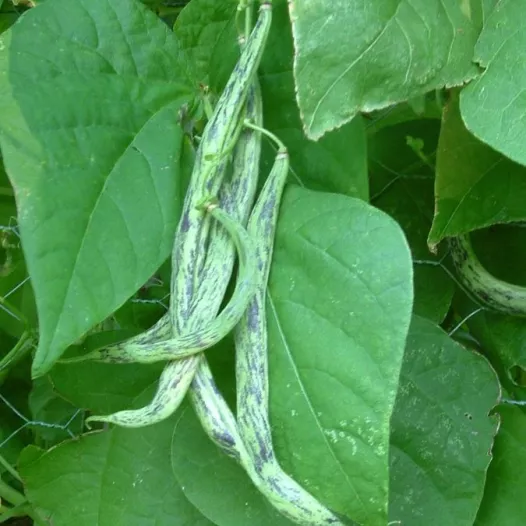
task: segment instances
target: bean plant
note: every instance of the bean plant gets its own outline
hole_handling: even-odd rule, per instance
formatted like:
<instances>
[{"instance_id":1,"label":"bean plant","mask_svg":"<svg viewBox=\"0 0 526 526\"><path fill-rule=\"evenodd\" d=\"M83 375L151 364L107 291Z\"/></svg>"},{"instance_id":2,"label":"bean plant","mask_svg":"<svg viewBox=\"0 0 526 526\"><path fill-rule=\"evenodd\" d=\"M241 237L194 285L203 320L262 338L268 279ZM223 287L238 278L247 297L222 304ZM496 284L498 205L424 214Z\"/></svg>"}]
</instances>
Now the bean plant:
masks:
<instances>
[{"instance_id":1,"label":"bean plant","mask_svg":"<svg viewBox=\"0 0 526 526\"><path fill-rule=\"evenodd\" d=\"M526 322L526 133L524 7L522 0L333 0L0 0L0 523L63 526L348 526L522 526L526 521L522 500L526 469Z\"/></svg>"}]
</instances>

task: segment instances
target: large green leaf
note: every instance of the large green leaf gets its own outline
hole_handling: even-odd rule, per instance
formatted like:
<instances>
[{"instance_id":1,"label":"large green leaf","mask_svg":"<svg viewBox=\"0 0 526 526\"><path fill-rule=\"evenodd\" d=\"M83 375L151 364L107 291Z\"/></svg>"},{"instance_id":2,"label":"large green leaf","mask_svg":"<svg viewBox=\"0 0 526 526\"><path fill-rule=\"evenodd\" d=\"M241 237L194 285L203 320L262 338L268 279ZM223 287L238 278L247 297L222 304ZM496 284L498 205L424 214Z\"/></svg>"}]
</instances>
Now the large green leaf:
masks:
<instances>
[{"instance_id":1,"label":"large green leaf","mask_svg":"<svg viewBox=\"0 0 526 526\"><path fill-rule=\"evenodd\" d=\"M412 274L410 253L401 229L391 218L362 201L340 195L319 193L291 186L285 195L279 222L267 304L269 327L271 419L277 452L284 468L327 506L357 522L371 525L385 525L387 512L389 420L394 403L412 304Z\"/></svg>"},{"instance_id":2,"label":"large green leaf","mask_svg":"<svg viewBox=\"0 0 526 526\"><path fill-rule=\"evenodd\" d=\"M436 264L440 256L432 255L427 246L427 237L432 221L434 201L434 164L440 121L433 119L424 119L399 122L391 126L381 128L369 136L368 150L372 195L371 203L391 215L402 227L410 245L413 258L416 262L414 266L414 284L415 292L414 313L440 323L448 312L454 292L454 284L441 267Z\"/></svg>"},{"instance_id":3,"label":"large green leaf","mask_svg":"<svg viewBox=\"0 0 526 526\"><path fill-rule=\"evenodd\" d=\"M210 522L199 513L188 501L171 473L170 460L170 444L174 423L173 418L157 425L134 430L117 428L101 433L91 433L73 441L68 441L46 452L37 449L32 446L23 452L20 459L20 471L30 503L55 526L108 526L143 526L150 523L159 526L212 526Z\"/></svg>"},{"instance_id":4,"label":"large green leaf","mask_svg":"<svg viewBox=\"0 0 526 526\"><path fill-rule=\"evenodd\" d=\"M181 204L180 177L180 157L183 139L177 111L191 97L192 85L187 73L186 61L175 37L161 21L141 4L132 0L70 0L66 9L60 0L49 0L25 14L17 25L0 37L0 140L7 172L15 188L23 246L36 297L40 327L40 340L33 367L34 376L46 372L67 346L121 305L156 269L169 254Z\"/></svg>"},{"instance_id":5,"label":"large green leaf","mask_svg":"<svg viewBox=\"0 0 526 526\"><path fill-rule=\"evenodd\" d=\"M290 7L296 51L294 68L298 100L306 133L313 138L319 138L326 132L344 124L361 111L369 111L411 98L440 87L459 85L475 76L478 70L472 63L473 49L481 28L482 12L480 1L436 0L379 0L371 2L340 0L329 2L295 0Z\"/></svg>"},{"instance_id":6,"label":"large green leaf","mask_svg":"<svg viewBox=\"0 0 526 526\"><path fill-rule=\"evenodd\" d=\"M458 93L453 92L445 110L441 131L437 156L437 171L435 187L436 207L432 228L429 234L429 243L434 246L447 236L453 236L494 224L526 219L526 168L513 162L481 142L466 129L461 117L458 104Z\"/></svg>"},{"instance_id":7,"label":"large green leaf","mask_svg":"<svg viewBox=\"0 0 526 526\"><path fill-rule=\"evenodd\" d=\"M475 59L484 69L482 75L464 89L461 96L461 112L468 129L480 139L517 162L526 165L526 152L524 148L524 137L526 133L526 99L523 92L526 81L526 65L521 56L526 45L526 35L523 24L524 18L524 4L522 0L501 0L487 19L475 49Z\"/></svg>"},{"instance_id":8,"label":"large green leaf","mask_svg":"<svg viewBox=\"0 0 526 526\"><path fill-rule=\"evenodd\" d=\"M263 100L265 127L277 135L287 145L291 160L290 181L311 189L341 193L364 199L368 199L368 188L365 135L361 118L357 118L343 128L328 135L317 143L308 140L304 135L294 93L293 66L293 46L286 0L275 0L273 4L273 23L260 71ZM198 67L197 77L204 82L209 81L216 92L222 89L230 74L239 53L237 43L234 16L238 0L219 2L211 0L193 0L183 11L174 28L183 46L194 59ZM273 161L275 150L270 147L264 149L265 165Z\"/></svg>"},{"instance_id":9,"label":"large green leaf","mask_svg":"<svg viewBox=\"0 0 526 526\"><path fill-rule=\"evenodd\" d=\"M482 356L465 349L448 337L446 333L428 320L415 316L410 329L401 373L400 384L391 424L390 520L409 526L440 525L471 526L482 498L487 469L491 459L490 451L499 420L488 415L500 395L498 380L493 370Z\"/></svg>"},{"instance_id":10,"label":"large green leaf","mask_svg":"<svg viewBox=\"0 0 526 526\"><path fill-rule=\"evenodd\" d=\"M526 415L522 409L510 407L500 407L499 412L503 421L495 441L493 452L494 459L489 468L486 487L475 526L524 526L524 488L526 484L526 445L524 439L526 435Z\"/></svg>"}]
</instances>

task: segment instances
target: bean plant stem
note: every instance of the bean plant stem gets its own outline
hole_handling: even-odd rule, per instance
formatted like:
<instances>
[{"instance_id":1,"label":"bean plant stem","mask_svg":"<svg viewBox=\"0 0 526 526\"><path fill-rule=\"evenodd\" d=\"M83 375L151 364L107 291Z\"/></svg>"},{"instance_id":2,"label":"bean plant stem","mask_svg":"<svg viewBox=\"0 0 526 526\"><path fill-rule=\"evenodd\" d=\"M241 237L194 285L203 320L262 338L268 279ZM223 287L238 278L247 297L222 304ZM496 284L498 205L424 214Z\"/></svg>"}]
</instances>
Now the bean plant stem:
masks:
<instances>
[{"instance_id":1,"label":"bean plant stem","mask_svg":"<svg viewBox=\"0 0 526 526\"><path fill-rule=\"evenodd\" d=\"M0 479L0 498L5 500L16 506L20 505L26 502L26 499L24 495L13 488L4 481Z\"/></svg>"},{"instance_id":2,"label":"bean plant stem","mask_svg":"<svg viewBox=\"0 0 526 526\"><path fill-rule=\"evenodd\" d=\"M1 455L0 456L0 464L16 479L21 482L23 481L18 473L5 458Z\"/></svg>"},{"instance_id":3,"label":"bean plant stem","mask_svg":"<svg viewBox=\"0 0 526 526\"><path fill-rule=\"evenodd\" d=\"M279 151L284 152L288 151L283 142L275 135L271 132L266 129L256 125L249 121L245 119L244 125L248 128L252 129L261 133L266 136L275 143L278 147Z\"/></svg>"}]
</instances>

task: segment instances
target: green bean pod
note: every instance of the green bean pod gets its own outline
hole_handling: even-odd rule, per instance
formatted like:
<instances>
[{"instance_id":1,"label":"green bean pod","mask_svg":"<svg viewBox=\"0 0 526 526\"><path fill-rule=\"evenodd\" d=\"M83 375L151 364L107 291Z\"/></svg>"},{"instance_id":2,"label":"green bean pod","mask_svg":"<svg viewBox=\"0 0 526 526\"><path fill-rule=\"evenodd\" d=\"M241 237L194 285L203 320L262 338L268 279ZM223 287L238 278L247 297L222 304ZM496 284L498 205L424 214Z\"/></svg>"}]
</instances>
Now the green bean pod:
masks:
<instances>
[{"instance_id":1,"label":"green bean pod","mask_svg":"<svg viewBox=\"0 0 526 526\"><path fill-rule=\"evenodd\" d=\"M223 180L224 170L220 177L214 175L218 165L217 159L222 157L238 131L247 96L261 59L270 27L272 17L270 4L262 2L257 23L247 42L211 117L206 126L197 152L195 165L177 233L172 256L172 267L176 272L171 284L171 295L173 304L170 309L173 332L181 334L188 332L193 304L197 301L197 291L202 281L201 273L206 259L209 221L199 208L201 203L218 194Z\"/></svg>"},{"instance_id":2,"label":"green bean pod","mask_svg":"<svg viewBox=\"0 0 526 526\"><path fill-rule=\"evenodd\" d=\"M134 410L124 410L108 415L94 415L87 418L85 423L96 422L105 422L114 424L122 427L137 428L152 425L161 421L171 416L179 406L186 394L193 377L189 372L193 371L199 358L195 357L183 362L170 362L164 369L161 375L157 391L153 399L147 406Z\"/></svg>"},{"instance_id":3,"label":"green bean pod","mask_svg":"<svg viewBox=\"0 0 526 526\"><path fill-rule=\"evenodd\" d=\"M281 197L288 173L289 163L287 151L280 148L270 174L263 188L249 220L248 229L251 235L258 240L257 247L258 267L263 276L257 291L246 312L235 331L236 358L237 408L237 419L240 435L247 452L252 468L260 479L259 488L277 510L296 523L307 526L317 526L341 524L340 519L330 511L294 480L283 471L274 453L268 411L268 350L265 305L267 284L272 257L275 233Z\"/></svg>"},{"instance_id":4,"label":"green bean pod","mask_svg":"<svg viewBox=\"0 0 526 526\"><path fill-rule=\"evenodd\" d=\"M236 420L218 389L216 385L211 371L207 362L203 361L197 371L189 391L189 396L195 411L205 431L211 440L226 454L237 461L242 463L243 447L238 434Z\"/></svg>"},{"instance_id":5,"label":"green bean pod","mask_svg":"<svg viewBox=\"0 0 526 526\"><path fill-rule=\"evenodd\" d=\"M197 153L193 172L176 235L172 256L172 273L170 315L170 323L173 338L198 329L216 315L204 305L199 306L200 316L190 315L196 299L196 293L201 283L202 271L206 257L208 229L210 225L209 218L198 206L206 199L217 194L222 182L226 163L224 153L235 136L248 92L262 56L271 21L271 3L262 2L257 23L249 38L233 73L217 105L212 117L205 128ZM117 418L113 415L97 418L123 425L147 425L157 413L164 418L177 409L181 399L179 389L186 390L199 367L204 367L207 363L201 354L168 363L162 374L159 388L155 399L145 408L125 414L125 418ZM164 393L170 385L176 390L176 395L167 397Z\"/></svg>"},{"instance_id":6,"label":"green bean pod","mask_svg":"<svg viewBox=\"0 0 526 526\"><path fill-rule=\"evenodd\" d=\"M221 208L242 225L246 225L249 213L254 201L258 181L261 146L261 133L245 127L240 135L234 151L231 173L231 177L224 180L219 193L219 202ZM207 304L210 311L218 311L231 275L234 261L234 245L226 229L220 223L216 222L211 227L209 243L207 249L201 284L197 292L196 305ZM262 125L262 107L261 96L258 81L254 80L248 94L245 113L246 119L258 125Z\"/></svg>"},{"instance_id":7,"label":"green bean pod","mask_svg":"<svg viewBox=\"0 0 526 526\"><path fill-rule=\"evenodd\" d=\"M233 295L227 305L218 316L196 331L163 341L145 342L136 337L134 343L128 341L63 361L68 363L90 360L94 360L107 363L150 363L180 359L199 353L213 346L231 332L239 321L256 291L257 282L256 247L244 228L215 204L208 207L209 212L227 231L230 235L239 257L239 275ZM162 317L158 325L164 329L165 322Z\"/></svg>"},{"instance_id":8,"label":"green bean pod","mask_svg":"<svg viewBox=\"0 0 526 526\"><path fill-rule=\"evenodd\" d=\"M460 282L475 299L492 310L515 316L526 316L526 288L503 281L490 274L481 264L473 249L468 234L448 239L451 254Z\"/></svg>"}]
</instances>

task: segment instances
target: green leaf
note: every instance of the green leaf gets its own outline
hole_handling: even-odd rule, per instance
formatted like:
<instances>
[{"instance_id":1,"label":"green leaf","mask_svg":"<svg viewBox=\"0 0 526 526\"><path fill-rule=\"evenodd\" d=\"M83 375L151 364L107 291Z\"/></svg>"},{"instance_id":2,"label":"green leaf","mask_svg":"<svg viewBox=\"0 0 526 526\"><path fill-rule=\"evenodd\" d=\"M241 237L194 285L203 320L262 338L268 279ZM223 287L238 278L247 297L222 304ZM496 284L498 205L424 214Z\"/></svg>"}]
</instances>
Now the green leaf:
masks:
<instances>
[{"instance_id":1,"label":"green leaf","mask_svg":"<svg viewBox=\"0 0 526 526\"><path fill-rule=\"evenodd\" d=\"M188 76L185 57L172 33L154 14L133 0L71 0L65 10L60 0L48 0L42 5L27 12L15 26L0 38L0 140L7 172L15 188L23 246L36 297L40 327L40 340L33 367L34 376L44 374L68 346L121 305L138 287L148 279L169 254L181 205L180 160L183 139L177 112L192 96L192 83Z\"/></svg>"},{"instance_id":2,"label":"green leaf","mask_svg":"<svg viewBox=\"0 0 526 526\"><path fill-rule=\"evenodd\" d=\"M296 0L290 7L296 53L294 69L299 106L307 135L315 139L347 122L361 111L367 112L415 97L441 87L459 85L475 77L478 69L472 64L473 49L481 28L482 10L479 2L451 0L380 0L366 3L341 0L330 2L310 2L306 0Z\"/></svg>"},{"instance_id":3,"label":"green leaf","mask_svg":"<svg viewBox=\"0 0 526 526\"><path fill-rule=\"evenodd\" d=\"M274 0L273 5L273 23L260 70L265 127L280 137L288 148L291 160L290 181L311 189L341 193L366 200L368 196L368 185L365 135L362 120L359 116L340 130L330 134L317 143L308 140L303 133L301 121L294 94L293 65L293 45L286 0ZM217 93L223 88L239 55L234 17L238 0L219 2L208 0L192 0L183 11L175 25L174 29L183 46L196 62L198 70L197 77L204 82L209 82ZM274 161L275 149L265 144L264 159L267 166Z\"/></svg>"},{"instance_id":4,"label":"green leaf","mask_svg":"<svg viewBox=\"0 0 526 526\"><path fill-rule=\"evenodd\" d=\"M291 186L286 192L279 221L269 288L267 311L269 330L271 418L276 449L284 468L329 508L357 522L372 525L385 525L387 511L389 420L393 408L412 305L412 277L410 253L401 229L391 218L360 200L338 195L318 193Z\"/></svg>"},{"instance_id":5,"label":"green leaf","mask_svg":"<svg viewBox=\"0 0 526 526\"><path fill-rule=\"evenodd\" d=\"M524 526L524 488L526 484L526 448L524 440L526 433L526 416L521 409L513 407L500 407L499 411L502 421L493 450L494 459L489 468L484 496L480 507L475 526L493 526L497 525L516 526Z\"/></svg>"},{"instance_id":6,"label":"green leaf","mask_svg":"<svg viewBox=\"0 0 526 526\"><path fill-rule=\"evenodd\" d=\"M465 128L458 106L458 93L453 92L445 110L437 156L437 171L435 187L436 199L435 215L429 237L429 243L433 246L439 243L443 238L464 233L493 224L526 219L526 210L524 206L526 199L526 168L511 161L482 143Z\"/></svg>"},{"instance_id":7,"label":"green leaf","mask_svg":"<svg viewBox=\"0 0 526 526\"><path fill-rule=\"evenodd\" d=\"M225 62L224 57L221 55L225 47L225 43L231 51L229 58L236 59L235 55L240 53L236 50L237 43L234 22L238 0L226 0L219 2L212 0L193 0L187 4L178 17L174 25L174 31L188 57L191 61L195 76L200 83L207 85L210 81L210 73L212 62L218 67ZM225 31L232 38L225 41L224 36ZM217 62L211 60L215 54L219 60Z\"/></svg>"},{"instance_id":8,"label":"green leaf","mask_svg":"<svg viewBox=\"0 0 526 526\"><path fill-rule=\"evenodd\" d=\"M490 451L498 426L498 418L488 416L501 394L495 373L483 357L462 347L448 337L446 333L428 320L415 316L410 329L400 379L400 385L391 422L391 457L389 519L408 526L425 524L430 526L439 525L472 526L482 497L487 469L491 459Z\"/></svg>"},{"instance_id":9,"label":"green leaf","mask_svg":"<svg viewBox=\"0 0 526 526\"><path fill-rule=\"evenodd\" d=\"M205 434L192 408L187 406L175 428L172 447L172 460L174 473L190 502L215 524L219 526L266 526L270 524L278 526L292 526L291 522L274 510L252 483L242 467L219 450Z\"/></svg>"},{"instance_id":10,"label":"green leaf","mask_svg":"<svg viewBox=\"0 0 526 526\"><path fill-rule=\"evenodd\" d=\"M526 165L526 152L524 148L524 136L526 132L526 99L523 92L526 81L526 65L522 59L522 51L526 45L526 35L523 29L524 3L520 0L504 0L499 2L485 22L484 28L476 45L474 59L485 71L462 91L460 104L462 116L468 129L481 140L518 163Z\"/></svg>"},{"instance_id":11,"label":"green leaf","mask_svg":"<svg viewBox=\"0 0 526 526\"><path fill-rule=\"evenodd\" d=\"M30 502L42 516L52 522L54 526L108 526L143 526L150 523L159 526L213 526L188 501L172 475L169 458L171 437L174 424L173 418L157 425L133 430L116 428L106 432L86 434L78 440L66 442L46 452L35 451L34 447L24 450L20 459L20 473L24 481L26 494Z\"/></svg>"},{"instance_id":12,"label":"green leaf","mask_svg":"<svg viewBox=\"0 0 526 526\"><path fill-rule=\"evenodd\" d=\"M373 195L371 200L373 204L393 217L403 229L409 243L414 261L414 284L415 292L414 313L430 319L438 323L442 322L449 309L455 288L452 281L438 264L440 257L430 254L427 244L427 237L432 221L434 201L434 160L438 138L440 121L433 119L401 121L389 127L381 128L369 137L368 149L369 153L369 170Z\"/></svg>"}]
</instances>

